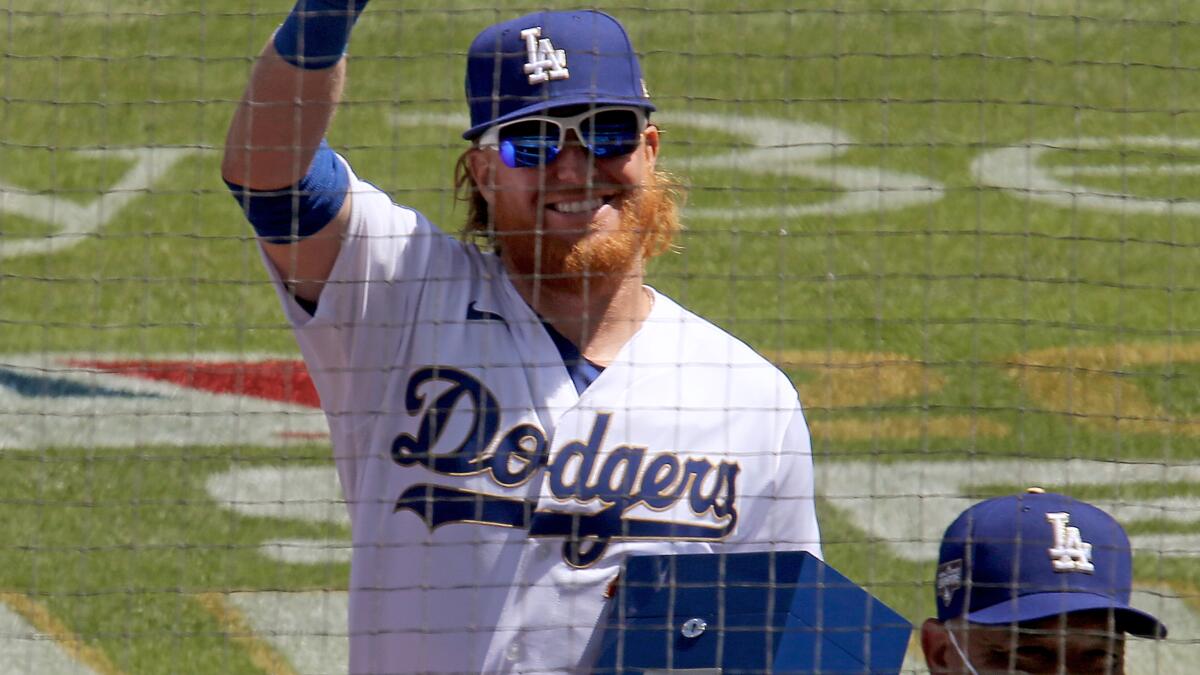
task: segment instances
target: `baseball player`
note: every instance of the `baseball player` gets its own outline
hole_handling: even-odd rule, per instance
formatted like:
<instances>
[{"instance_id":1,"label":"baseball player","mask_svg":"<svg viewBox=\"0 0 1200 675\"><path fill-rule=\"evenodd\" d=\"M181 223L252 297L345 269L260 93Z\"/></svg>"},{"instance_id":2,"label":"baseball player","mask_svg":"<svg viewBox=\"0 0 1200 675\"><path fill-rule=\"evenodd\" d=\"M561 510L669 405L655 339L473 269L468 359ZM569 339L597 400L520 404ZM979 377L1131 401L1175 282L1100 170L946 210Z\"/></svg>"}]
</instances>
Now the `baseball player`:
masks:
<instances>
[{"instance_id":1,"label":"baseball player","mask_svg":"<svg viewBox=\"0 0 1200 675\"><path fill-rule=\"evenodd\" d=\"M367 2L301 0L263 49L229 130L221 172L257 233L263 254L327 414L336 463L353 524L349 611L352 672L565 672L586 668L584 653L622 559L631 554L800 549L820 554L808 433L795 390L784 375L739 341L644 284L645 263L668 247L678 226L673 192L657 165L661 140L636 54L622 25L596 11L536 12L481 31L468 51L466 89L471 121L458 180L469 205L468 230L485 240L482 247L446 235L423 216L359 178L323 139L342 89L348 35Z\"/></svg>"},{"instance_id":2,"label":"baseball player","mask_svg":"<svg viewBox=\"0 0 1200 675\"><path fill-rule=\"evenodd\" d=\"M1125 634L1163 639L1168 631L1158 619L1129 605L1132 585L1132 557L1128 537L1118 522L1099 508L1065 496L1031 488L1026 493L987 500L969 507L946 530L941 546L936 579L938 618L924 621L920 641L931 673L990 673L1124 673Z\"/></svg>"}]
</instances>

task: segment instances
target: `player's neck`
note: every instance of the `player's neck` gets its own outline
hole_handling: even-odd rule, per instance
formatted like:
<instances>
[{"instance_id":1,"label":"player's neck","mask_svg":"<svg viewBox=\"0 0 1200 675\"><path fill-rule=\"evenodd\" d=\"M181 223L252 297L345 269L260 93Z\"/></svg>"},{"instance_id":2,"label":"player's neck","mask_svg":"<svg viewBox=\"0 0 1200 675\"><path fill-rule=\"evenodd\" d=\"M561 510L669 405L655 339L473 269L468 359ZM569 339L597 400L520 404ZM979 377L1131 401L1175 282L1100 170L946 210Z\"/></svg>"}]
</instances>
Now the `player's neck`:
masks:
<instances>
[{"instance_id":1,"label":"player's neck","mask_svg":"<svg viewBox=\"0 0 1200 675\"><path fill-rule=\"evenodd\" d=\"M535 284L528 279L523 282L514 280L514 285L525 300L539 315L576 346L584 357L601 366L610 364L624 345L639 329L652 308L652 295L643 287L644 275L640 264L629 273L588 279L581 283L558 284L542 282Z\"/></svg>"}]
</instances>

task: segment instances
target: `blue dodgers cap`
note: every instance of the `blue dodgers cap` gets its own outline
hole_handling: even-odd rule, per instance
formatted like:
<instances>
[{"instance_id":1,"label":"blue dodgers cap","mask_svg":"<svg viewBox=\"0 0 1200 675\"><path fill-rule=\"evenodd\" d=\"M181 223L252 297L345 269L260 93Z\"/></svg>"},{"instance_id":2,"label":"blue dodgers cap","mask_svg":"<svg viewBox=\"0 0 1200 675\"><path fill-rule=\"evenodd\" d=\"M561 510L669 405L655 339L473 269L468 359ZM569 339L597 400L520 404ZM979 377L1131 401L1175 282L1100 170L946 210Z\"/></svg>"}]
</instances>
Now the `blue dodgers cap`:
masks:
<instances>
[{"instance_id":1,"label":"blue dodgers cap","mask_svg":"<svg viewBox=\"0 0 1200 675\"><path fill-rule=\"evenodd\" d=\"M1044 493L1035 488L1026 493L985 500L967 509L947 528L941 544L936 582L939 621L962 617L973 623L1002 624L1024 622L1070 612L1097 609L1114 610L1118 628L1141 637L1164 638L1168 629L1154 616L1129 606L1132 585L1132 555L1129 540L1123 528L1112 516L1097 507L1060 494Z\"/></svg>"},{"instance_id":2,"label":"blue dodgers cap","mask_svg":"<svg viewBox=\"0 0 1200 675\"><path fill-rule=\"evenodd\" d=\"M653 111L638 59L624 27L612 16L593 10L564 12L537 12L491 26L479 34L471 44L467 59L466 92L472 125L462 136L469 140L476 138L491 125L557 107L580 105L632 105Z\"/></svg>"}]
</instances>

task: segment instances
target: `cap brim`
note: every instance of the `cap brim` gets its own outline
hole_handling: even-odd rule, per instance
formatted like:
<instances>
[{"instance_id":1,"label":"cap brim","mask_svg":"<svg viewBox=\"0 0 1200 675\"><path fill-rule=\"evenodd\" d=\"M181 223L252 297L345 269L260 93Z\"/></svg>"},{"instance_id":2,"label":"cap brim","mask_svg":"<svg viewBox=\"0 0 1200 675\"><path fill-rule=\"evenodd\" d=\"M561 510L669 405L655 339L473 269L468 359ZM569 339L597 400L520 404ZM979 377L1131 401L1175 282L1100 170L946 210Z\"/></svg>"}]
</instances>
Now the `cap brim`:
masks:
<instances>
[{"instance_id":1,"label":"cap brim","mask_svg":"<svg viewBox=\"0 0 1200 675\"><path fill-rule=\"evenodd\" d=\"M473 140L490 127L502 123L555 108L559 108L584 105L603 106L613 105L639 107L649 112L655 111L656 107L646 99L624 98L613 96L600 96L585 94L580 95L556 97L538 101L534 103L493 119L483 124L472 127L463 133L462 137L467 140Z\"/></svg>"},{"instance_id":2,"label":"cap brim","mask_svg":"<svg viewBox=\"0 0 1200 675\"><path fill-rule=\"evenodd\" d=\"M1135 636L1159 639L1167 637L1167 628L1157 618L1148 613L1114 601L1107 596L1078 592L1058 592L1025 595L1012 600L967 614L965 618L970 622L989 625L1018 623L1040 619L1064 613L1097 609L1110 609L1115 612L1118 629Z\"/></svg>"}]
</instances>

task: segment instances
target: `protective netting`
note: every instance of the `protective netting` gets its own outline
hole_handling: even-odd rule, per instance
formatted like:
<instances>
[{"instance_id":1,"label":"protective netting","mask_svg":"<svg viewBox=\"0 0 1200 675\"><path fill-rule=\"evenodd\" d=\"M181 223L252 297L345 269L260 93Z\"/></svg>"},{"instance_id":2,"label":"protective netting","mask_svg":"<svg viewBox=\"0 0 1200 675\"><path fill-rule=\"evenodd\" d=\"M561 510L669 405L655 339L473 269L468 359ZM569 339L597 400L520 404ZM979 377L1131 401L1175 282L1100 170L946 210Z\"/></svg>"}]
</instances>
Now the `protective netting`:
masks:
<instances>
[{"instance_id":1,"label":"protective netting","mask_svg":"<svg viewBox=\"0 0 1200 675\"><path fill-rule=\"evenodd\" d=\"M810 430L825 561L915 624L936 613L935 570L941 533L960 511L980 499L1040 487L1088 501L1111 513L1129 532L1134 552L1133 604L1160 617L1172 629L1167 641L1130 640L1128 673L1192 673L1200 643L1200 220L1200 133L1200 5L1187 2L1020 0L762 2L682 1L601 5L625 24L640 55L662 133L661 165L687 183L686 230L649 268L648 283L776 362L798 388ZM0 4L0 597L0 672L346 672L350 528L319 400L244 219L219 178L223 138L255 56L291 7L275 1L9 0ZM462 82L467 45L482 27L547 6L375 1L354 29L346 93L328 137L361 177L453 234L467 217L452 189L467 121ZM923 668L915 637L905 668Z\"/></svg>"}]
</instances>

